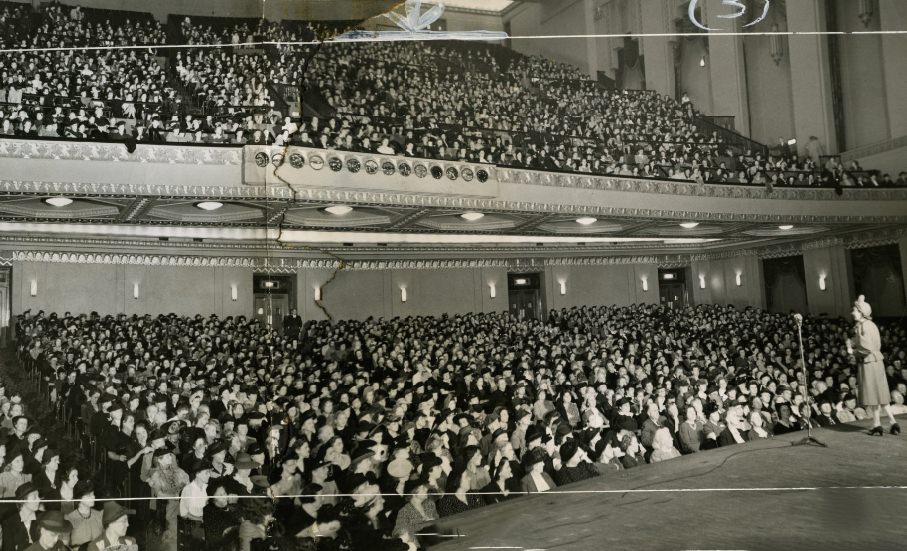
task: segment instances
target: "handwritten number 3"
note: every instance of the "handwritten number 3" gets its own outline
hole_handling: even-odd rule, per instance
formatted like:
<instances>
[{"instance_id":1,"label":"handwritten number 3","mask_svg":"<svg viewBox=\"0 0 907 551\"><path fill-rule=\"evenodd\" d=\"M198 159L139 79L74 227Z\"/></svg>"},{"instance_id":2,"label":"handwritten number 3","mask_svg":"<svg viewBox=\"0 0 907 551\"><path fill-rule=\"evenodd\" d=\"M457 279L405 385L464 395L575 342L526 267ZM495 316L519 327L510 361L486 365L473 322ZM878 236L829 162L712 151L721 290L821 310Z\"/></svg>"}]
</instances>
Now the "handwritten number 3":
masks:
<instances>
[{"instance_id":1,"label":"handwritten number 3","mask_svg":"<svg viewBox=\"0 0 907 551\"><path fill-rule=\"evenodd\" d=\"M736 19L743 16L747 10L746 6L739 0L722 0L722 5L740 9L736 13L716 15L716 17L723 19ZM688 16L691 22L699 28L708 31L721 30L708 27L698 20L696 13L699 0L691 0L689 5ZM770 5L770 0L764 0L763 10L760 16L753 21L743 26L745 28L758 24L766 18Z\"/></svg>"}]
</instances>

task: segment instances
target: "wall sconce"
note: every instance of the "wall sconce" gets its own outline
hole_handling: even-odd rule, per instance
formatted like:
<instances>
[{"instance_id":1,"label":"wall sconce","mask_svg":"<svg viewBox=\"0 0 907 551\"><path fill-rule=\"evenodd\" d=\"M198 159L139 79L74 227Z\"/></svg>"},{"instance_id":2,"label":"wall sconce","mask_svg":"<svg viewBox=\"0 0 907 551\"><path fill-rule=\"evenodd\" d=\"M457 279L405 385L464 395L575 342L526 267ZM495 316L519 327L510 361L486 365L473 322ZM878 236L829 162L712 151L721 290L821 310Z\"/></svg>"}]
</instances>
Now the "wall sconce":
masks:
<instances>
[{"instance_id":1,"label":"wall sconce","mask_svg":"<svg viewBox=\"0 0 907 551\"><path fill-rule=\"evenodd\" d=\"M235 284L231 284L231 300L233 301L237 301L238 299L238 290L236 285Z\"/></svg>"},{"instance_id":2,"label":"wall sconce","mask_svg":"<svg viewBox=\"0 0 907 551\"><path fill-rule=\"evenodd\" d=\"M742 287L742 272L738 271L736 274L735 278L736 286L740 287L741 285Z\"/></svg>"},{"instance_id":3,"label":"wall sconce","mask_svg":"<svg viewBox=\"0 0 907 551\"><path fill-rule=\"evenodd\" d=\"M827 286L826 285L826 274L820 274L818 284L820 291L826 291Z\"/></svg>"},{"instance_id":4,"label":"wall sconce","mask_svg":"<svg viewBox=\"0 0 907 551\"><path fill-rule=\"evenodd\" d=\"M135 282L133 286L133 298L137 300L138 298L139 300L139 283Z\"/></svg>"},{"instance_id":5,"label":"wall sconce","mask_svg":"<svg viewBox=\"0 0 907 551\"><path fill-rule=\"evenodd\" d=\"M701 68L705 68L706 66L706 59L704 55L700 57L699 65Z\"/></svg>"},{"instance_id":6,"label":"wall sconce","mask_svg":"<svg viewBox=\"0 0 907 551\"><path fill-rule=\"evenodd\" d=\"M782 37L778 34L772 34L769 36L770 46L770 54L772 59L776 65L779 65L784 55ZM780 29L777 23L773 23L770 29L771 33L779 33Z\"/></svg>"},{"instance_id":7,"label":"wall sconce","mask_svg":"<svg viewBox=\"0 0 907 551\"><path fill-rule=\"evenodd\" d=\"M873 18L874 13L873 2L872 0L859 0L858 5L858 17L867 29Z\"/></svg>"},{"instance_id":8,"label":"wall sconce","mask_svg":"<svg viewBox=\"0 0 907 551\"><path fill-rule=\"evenodd\" d=\"M646 276L643 276L641 279L643 291L647 293L649 289L648 284L648 280Z\"/></svg>"},{"instance_id":9,"label":"wall sconce","mask_svg":"<svg viewBox=\"0 0 907 551\"><path fill-rule=\"evenodd\" d=\"M495 283L489 283L489 290L490 298L496 298L496 287Z\"/></svg>"},{"instance_id":10,"label":"wall sconce","mask_svg":"<svg viewBox=\"0 0 907 551\"><path fill-rule=\"evenodd\" d=\"M699 277L699 288L701 289L705 289L706 287L705 275L703 274L699 274L698 279Z\"/></svg>"},{"instance_id":11,"label":"wall sconce","mask_svg":"<svg viewBox=\"0 0 907 551\"><path fill-rule=\"evenodd\" d=\"M401 292L401 300L403 303L407 302L407 291L405 286L401 286L400 288Z\"/></svg>"},{"instance_id":12,"label":"wall sconce","mask_svg":"<svg viewBox=\"0 0 907 551\"><path fill-rule=\"evenodd\" d=\"M321 301L322 299L322 295L321 288L320 286L316 286L315 288L314 286L314 300L317 301Z\"/></svg>"},{"instance_id":13,"label":"wall sconce","mask_svg":"<svg viewBox=\"0 0 907 551\"><path fill-rule=\"evenodd\" d=\"M30 283L30 296L34 297L37 296L37 291L38 287L37 284L37 280L33 279Z\"/></svg>"},{"instance_id":14,"label":"wall sconce","mask_svg":"<svg viewBox=\"0 0 907 551\"><path fill-rule=\"evenodd\" d=\"M559 280L560 294L562 295L566 295L566 282L562 280L560 282Z\"/></svg>"}]
</instances>

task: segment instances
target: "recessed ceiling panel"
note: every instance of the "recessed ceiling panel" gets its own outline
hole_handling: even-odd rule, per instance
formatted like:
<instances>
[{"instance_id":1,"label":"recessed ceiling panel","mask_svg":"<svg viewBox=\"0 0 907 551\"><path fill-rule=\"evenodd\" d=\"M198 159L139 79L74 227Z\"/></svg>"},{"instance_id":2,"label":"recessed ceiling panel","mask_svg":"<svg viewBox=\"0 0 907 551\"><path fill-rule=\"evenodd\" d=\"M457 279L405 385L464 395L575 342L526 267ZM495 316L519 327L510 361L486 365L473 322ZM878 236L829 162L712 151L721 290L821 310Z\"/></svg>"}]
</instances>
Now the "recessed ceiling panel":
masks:
<instances>
[{"instance_id":1,"label":"recessed ceiling panel","mask_svg":"<svg viewBox=\"0 0 907 551\"><path fill-rule=\"evenodd\" d=\"M458 214L447 214L427 217L417 222L417 225L426 228L441 231L455 231L460 232L483 231L499 231L513 229L520 220L518 217L498 214L486 214L482 217L472 222L461 217L462 212Z\"/></svg>"},{"instance_id":2,"label":"recessed ceiling panel","mask_svg":"<svg viewBox=\"0 0 907 551\"><path fill-rule=\"evenodd\" d=\"M196 206L196 202L181 202L156 206L149 210L148 216L166 220L191 223L211 223L244 222L256 221L262 219L262 210L256 207L241 203L233 203L225 202L222 207L212 210L205 210Z\"/></svg>"},{"instance_id":3,"label":"recessed ceiling panel","mask_svg":"<svg viewBox=\"0 0 907 551\"><path fill-rule=\"evenodd\" d=\"M324 207L301 207L288 210L284 222L293 226L334 228L351 228L375 226L384 226L390 224L392 220L391 214L381 209L355 206L347 214L338 215L325 211Z\"/></svg>"},{"instance_id":4,"label":"recessed ceiling panel","mask_svg":"<svg viewBox=\"0 0 907 551\"><path fill-rule=\"evenodd\" d=\"M58 207L46 203L43 198L26 198L0 202L0 213L31 218L73 219L90 218L102 218L115 217L119 215L120 209L113 205L84 199L76 199L66 206Z\"/></svg>"}]
</instances>

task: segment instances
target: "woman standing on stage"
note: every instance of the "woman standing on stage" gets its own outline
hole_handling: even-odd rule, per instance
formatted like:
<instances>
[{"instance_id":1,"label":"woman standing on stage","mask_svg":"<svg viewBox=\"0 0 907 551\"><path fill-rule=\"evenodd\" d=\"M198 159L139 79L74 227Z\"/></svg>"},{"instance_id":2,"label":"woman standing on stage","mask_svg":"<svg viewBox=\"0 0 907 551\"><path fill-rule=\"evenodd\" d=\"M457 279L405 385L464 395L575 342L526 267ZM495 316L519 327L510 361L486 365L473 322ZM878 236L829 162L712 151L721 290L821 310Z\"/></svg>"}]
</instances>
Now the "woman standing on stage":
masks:
<instances>
[{"instance_id":1,"label":"woman standing on stage","mask_svg":"<svg viewBox=\"0 0 907 551\"><path fill-rule=\"evenodd\" d=\"M864 295L860 295L854 305L852 313L855 322L854 331L854 340L848 338L846 343L849 355L854 355L863 362L859 366L858 385L860 403L872 414L874 424L869 434L882 436L883 432L880 421L880 410L883 406L891 423L890 432L896 435L900 433L900 428L889 408L890 393L885 370L882 360L880 335L878 328L871 318L872 308L864 299Z\"/></svg>"}]
</instances>

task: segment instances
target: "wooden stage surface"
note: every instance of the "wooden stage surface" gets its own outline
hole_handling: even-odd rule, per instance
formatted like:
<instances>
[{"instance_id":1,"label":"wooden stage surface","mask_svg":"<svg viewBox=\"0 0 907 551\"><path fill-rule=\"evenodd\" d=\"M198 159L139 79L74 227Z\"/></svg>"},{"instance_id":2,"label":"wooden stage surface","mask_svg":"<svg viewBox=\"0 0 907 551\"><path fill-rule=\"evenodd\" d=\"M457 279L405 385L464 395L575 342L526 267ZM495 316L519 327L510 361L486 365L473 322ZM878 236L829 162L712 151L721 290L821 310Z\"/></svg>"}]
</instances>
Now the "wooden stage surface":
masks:
<instances>
[{"instance_id":1,"label":"wooden stage surface","mask_svg":"<svg viewBox=\"0 0 907 551\"><path fill-rule=\"evenodd\" d=\"M806 435L802 432L696 454L620 472L558 488L588 493L539 493L440 520L436 527L443 533L458 534L429 547L433 551L493 549L531 550L712 549L832 550L907 549L907 435L891 436L873 437L866 435L867 422L815 430L812 434L830 447L791 446ZM907 419L899 418L900 424L907 429Z\"/></svg>"}]
</instances>

